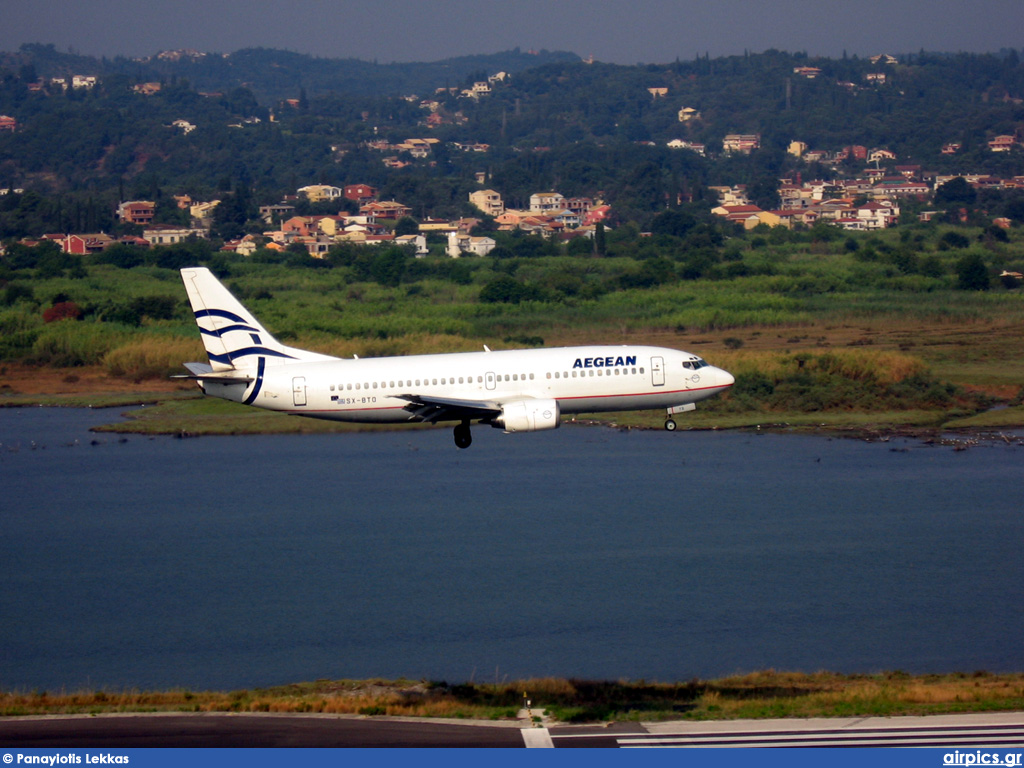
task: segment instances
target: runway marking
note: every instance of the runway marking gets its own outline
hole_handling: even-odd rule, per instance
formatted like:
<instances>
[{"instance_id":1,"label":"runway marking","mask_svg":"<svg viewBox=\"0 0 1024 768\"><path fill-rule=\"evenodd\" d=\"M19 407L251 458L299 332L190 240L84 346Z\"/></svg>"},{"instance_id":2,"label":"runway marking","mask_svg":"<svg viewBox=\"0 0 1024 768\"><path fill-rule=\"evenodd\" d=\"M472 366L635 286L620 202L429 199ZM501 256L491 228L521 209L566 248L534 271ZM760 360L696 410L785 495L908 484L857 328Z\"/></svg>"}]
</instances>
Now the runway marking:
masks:
<instances>
[{"instance_id":1,"label":"runway marking","mask_svg":"<svg viewBox=\"0 0 1024 768\"><path fill-rule=\"evenodd\" d=\"M528 748L553 748L554 746L551 736L547 728L540 727L536 728L526 728L522 729L522 734L525 746Z\"/></svg>"},{"instance_id":2,"label":"runway marking","mask_svg":"<svg viewBox=\"0 0 1024 768\"><path fill-rule=\"evenodd\" d=\"M617 745L624 748L667 747L685 748L742 747L791 747L864 746L886 747L901 746L929 746L933 747L962 746L1005 748L1019 746L1024 738L1024 725L990 725L986 726L908 727L902 728L870 728L778 731L714 732L651 735L647 734L625 735L616 738Z\"/></svg>"}]
</instances>

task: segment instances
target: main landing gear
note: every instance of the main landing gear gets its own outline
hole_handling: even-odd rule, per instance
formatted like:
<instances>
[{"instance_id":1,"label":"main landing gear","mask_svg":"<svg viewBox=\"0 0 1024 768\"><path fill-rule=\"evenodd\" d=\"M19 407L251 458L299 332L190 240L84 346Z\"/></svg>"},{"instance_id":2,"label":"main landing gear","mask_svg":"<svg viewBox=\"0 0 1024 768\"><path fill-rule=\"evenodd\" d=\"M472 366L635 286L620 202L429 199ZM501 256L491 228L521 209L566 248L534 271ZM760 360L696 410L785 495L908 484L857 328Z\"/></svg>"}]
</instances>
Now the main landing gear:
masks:
<instances>
[{"instance_id":1,"label":"main landing gear","mask_svg":"<svg viewBox=\"0 0 1024 768\"><path fill-rule=\"evenodd\" d=\"M665 423L665 429L668 431L675 431L677 427L676 421L671 418L668 418Z\"/></svg>"},{"instance_id":2,"label":"main landing gear","mask_svg":"<svg viewBox=\"0 0 1024 768\"><path fill-rule=\"evenodd\" d=\"M454 428L454 440L457 447L461 449L466 449L472 444L472 438L469 421L465 421Z\"/></svg>"}]
</instances>

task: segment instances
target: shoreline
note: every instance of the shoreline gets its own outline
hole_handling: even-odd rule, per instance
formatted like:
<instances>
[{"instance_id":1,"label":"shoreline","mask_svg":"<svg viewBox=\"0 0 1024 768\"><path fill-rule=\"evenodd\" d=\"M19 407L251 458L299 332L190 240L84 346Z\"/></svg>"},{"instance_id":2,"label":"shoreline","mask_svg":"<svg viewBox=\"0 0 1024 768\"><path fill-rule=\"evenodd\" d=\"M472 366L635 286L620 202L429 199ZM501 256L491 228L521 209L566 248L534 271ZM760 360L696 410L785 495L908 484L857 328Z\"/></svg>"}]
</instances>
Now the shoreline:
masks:
<instances>
[{"instance_id":1,"label":"shoreline","mask_svg":"<svg viewBox=\"0 0 1024 768\"><path fill-rule=\"evenodd\" d=\"M0 367L0 408L25 407L74 407L95 409L140 408L124 421L94 426L91 431L104 433L194 436L277 434L312 434L403 430L411 425L349 423L307 418L290 419L278 414L203 396L194 384L159 379L129 380L111 376L101 367L62 369L9 365ZM700 409L679 421L679 431L729 430L768 433L796 433L871 440L884 440L901 437L926 441L939 441L950 432L981 440L1016 440L1019 436L1002 434L1024 429L1024 406L1000 406L968 417L956 412L915 410L876 412L855 411L734 413ZM664 415L658 411L587 414L563 420L562 425L591 425L619 429L662 430ZM446 425L415 425L419 428L446 428Z\"/></svg>"},{"instance_id":2,"label":"shoreline","mask_svg":"<svg viewBox=\"0 0 1024 768\"><path fill-rule=\"evenodd\" d=\"M769 414L759 414L743 423L717 424L713 415L707 415L697 424L680 424L678 432L713 431L805 435L883 443L902 438L937 445L959 446L987 442L1024 446L1024 411L1023 407L1020 414L1002 424L976 425L945 422L926 425L878 421L866 425L842 418L864 415L855 413L817 414L814 423L799 423L801 414L773 414L778 420L759 418ZM409 429L447 429L449 424L371 424L340 422L308 418L288 418L284 415L248 409L225 416L218 415L216 424L209 425L203 415L179 414L175 426L143 421L134 411L122 414L125 420L91 427L93 433L162 436L185 438L252 435L397 432ZM100 411L119 408L140 409L149 407L146 417L166 404L211 403L224 402L177 390L172 391L105 393L90 395L34 395L0 396L0 408L82 408ZM622 431L663 431L644 411L587 415L563 420L562 427L600 427ZM937 420L946 414L937 412L932 414ZM227 402L229 408L237 410L238 406Z\"/></svg>"}]
</instances>

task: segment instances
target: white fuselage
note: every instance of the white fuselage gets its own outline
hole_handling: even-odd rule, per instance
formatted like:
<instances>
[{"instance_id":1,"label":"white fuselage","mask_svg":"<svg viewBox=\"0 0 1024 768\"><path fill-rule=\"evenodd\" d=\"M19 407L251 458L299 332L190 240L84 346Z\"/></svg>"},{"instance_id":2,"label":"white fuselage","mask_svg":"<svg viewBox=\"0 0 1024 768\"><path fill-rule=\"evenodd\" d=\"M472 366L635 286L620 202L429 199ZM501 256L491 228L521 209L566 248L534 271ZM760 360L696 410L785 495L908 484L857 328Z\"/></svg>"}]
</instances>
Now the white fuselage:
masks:
<instances>
[{"instance_id":1,"label":"white fuselage","mask_svg":"<svg viewBox=\"0 0 1024 768\"><path fill-rule=\"evenodd\" d=\"M687 352L665 348L629 345L625 346L593 346L343 360L331 360L277 364L269 360L251 384L204 382L207 394L282 412L318 418L359 422L402 422L411 420L408 395L503 404L523 399L556 400L562 413L573 413L668 408L690 404L712 396L733 385L733 376Z\"/></svg>"}]
</instances>

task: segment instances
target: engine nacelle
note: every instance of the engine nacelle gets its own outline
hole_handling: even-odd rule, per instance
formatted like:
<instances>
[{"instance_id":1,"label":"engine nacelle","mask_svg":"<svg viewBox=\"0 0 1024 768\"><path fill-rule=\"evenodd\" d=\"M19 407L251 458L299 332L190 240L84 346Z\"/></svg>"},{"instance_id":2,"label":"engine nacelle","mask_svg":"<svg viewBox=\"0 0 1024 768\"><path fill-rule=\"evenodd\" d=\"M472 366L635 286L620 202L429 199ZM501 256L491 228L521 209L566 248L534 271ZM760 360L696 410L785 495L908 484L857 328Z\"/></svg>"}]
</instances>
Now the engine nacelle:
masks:
<instances>
[{"instance_id":1,"label":"engine nacelle","mask_svg":"<svg viewBox=\"0 0 1024 768\"><path fill-rule=\"evenodd\" d=\"M491 426L497 428L502 428L507 433L547 430L558 428L560 424L560 411L558 403L553 399L531 399L512 402L505 405L500 416L491 421Z\"/></svg>"}]
</instances>

